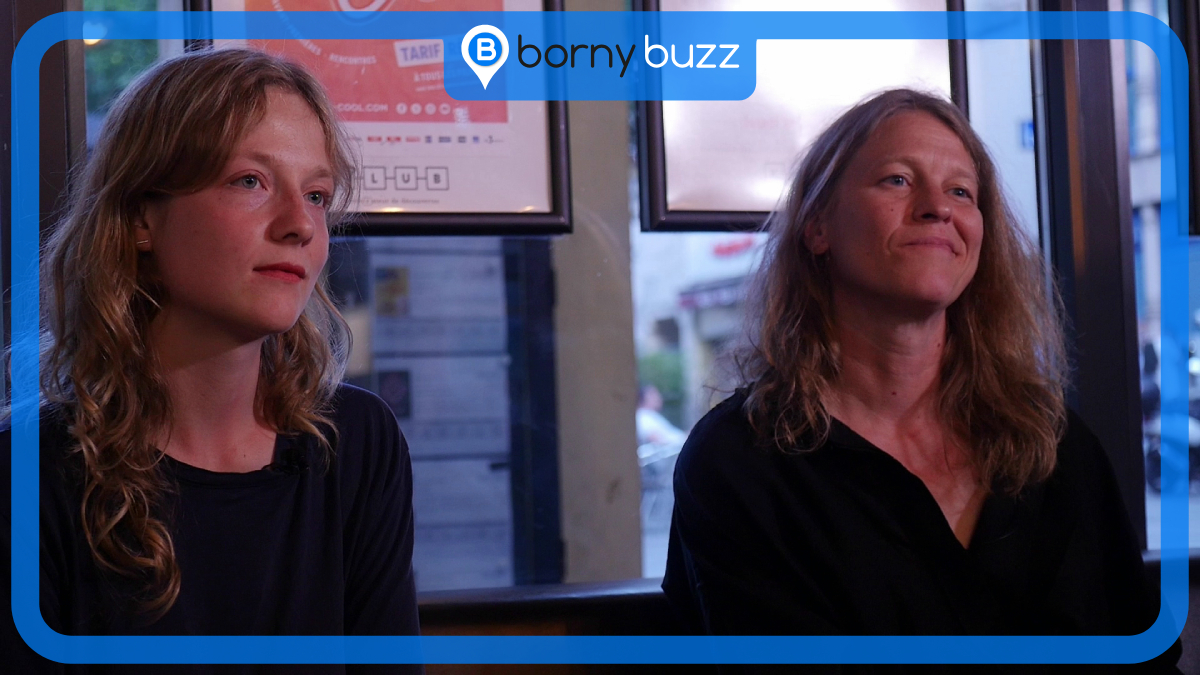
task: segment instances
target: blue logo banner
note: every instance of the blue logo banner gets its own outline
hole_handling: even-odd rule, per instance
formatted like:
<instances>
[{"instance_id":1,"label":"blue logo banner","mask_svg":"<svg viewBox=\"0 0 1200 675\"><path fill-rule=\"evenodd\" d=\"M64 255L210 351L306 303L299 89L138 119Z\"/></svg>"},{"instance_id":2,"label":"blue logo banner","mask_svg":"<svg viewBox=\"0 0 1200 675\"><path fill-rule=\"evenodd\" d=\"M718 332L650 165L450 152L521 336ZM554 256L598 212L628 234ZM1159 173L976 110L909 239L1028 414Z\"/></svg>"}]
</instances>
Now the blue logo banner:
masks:
<instances>
[{"instance_id":1,"label":"blue logo banner","mask_svg":"<svg viewBox=\"0 0 1200 675\"><path fill-rule=\"evenodd\" d=\"M418 637L268 636L65 636L49 629L39 610L38 512L39 164L38 70L43 54L60 41L100 37L107 39L441 39L447 92L459 100L742 100L755 90L757 39L1119 39L1143 41L1157 53L1161 69L1162 339L1185 345L1188 337L1187 282L1188 106L1186 56L1176 35L1156 18L1136 13L704 12L411 12L340 13L328 12L75 12L52 15L34 25L19 41L12 62L12 396L12 613L23 640L50 660L73 663L1124 663L1146 661L1167 649L1182 631L1188 605L1187 371L1184 356L1167 351L1161 357L1163 483L1161 613L1150 630L1135 636L442 636ZM832 68L837 64L795 64L795 68Z\"/></svg>"}]
</instances>

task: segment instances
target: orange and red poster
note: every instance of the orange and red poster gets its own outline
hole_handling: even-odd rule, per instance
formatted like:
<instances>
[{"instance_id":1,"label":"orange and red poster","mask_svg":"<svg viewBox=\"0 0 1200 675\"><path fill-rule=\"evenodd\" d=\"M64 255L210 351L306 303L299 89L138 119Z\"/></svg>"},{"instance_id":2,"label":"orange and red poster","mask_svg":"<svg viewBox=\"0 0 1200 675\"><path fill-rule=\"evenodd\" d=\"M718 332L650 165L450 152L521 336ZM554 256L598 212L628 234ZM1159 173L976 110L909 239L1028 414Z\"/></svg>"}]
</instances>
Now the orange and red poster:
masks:
<instances>
[{"instance_id":1,"label":"orange and red poster","mask_svg":"<svg viewBox=\"0 0 1200 675\"><path fill-rule=\"evenodd\" d=\"M447 94L443 85L443 41L436 39L410 40L297 40L251 40L251 44L267 51L285 55L309 68L325 85L336 108L346 122L400 122L443 123L508 122L507 103L503 101L456 101ZM387 11L503 11L505 0L244 0L245 11L331 11L354 12Z\"/></svg>"},{"instance_id":2,"label":"orange and red poster","mask_svg":"<svg viewBox=\"0 0 1200 675\"><path fill-rule=\"evenodd\" d=\"M285 56L309 68L324 85L360 151L362 166L354 209L363 212L482 213L547 213L551 207L547 103L539 101L454 101L445 91L443 80L444 50L459 48L437 39L383 40L325 40L308 38L297 29L293 40L250 40L248 45ZM402 11L537 11L542 0L211 0L215 11L324 11L344 21L360 20L347 12ZM218 47L235 45L237 41L217 41Z\"/></svg>"}]
</instances>

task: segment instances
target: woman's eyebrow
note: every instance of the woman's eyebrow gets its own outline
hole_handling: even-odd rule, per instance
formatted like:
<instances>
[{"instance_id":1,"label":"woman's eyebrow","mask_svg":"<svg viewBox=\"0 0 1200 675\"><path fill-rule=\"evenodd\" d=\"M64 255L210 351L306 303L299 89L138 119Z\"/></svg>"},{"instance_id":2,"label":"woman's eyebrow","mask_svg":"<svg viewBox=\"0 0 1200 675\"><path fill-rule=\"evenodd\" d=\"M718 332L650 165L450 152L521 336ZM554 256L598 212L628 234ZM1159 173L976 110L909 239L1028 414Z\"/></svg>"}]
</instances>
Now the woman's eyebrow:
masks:
<instances>
[{"instance_id":1,"label":"woman's eyebrow","mask_svg":"<svg viewBox=\"0 0 1200 675\"><path fill-rule=\"evenodd\" d=\"M254 151L244 155L244 158L254 161L274 169L276 169L288 163L268 152ZM327 178L334 178L334 174L332 170L328 165L322 164L305 174L307 180Z\"/></svg>"},{"instance_id":2,"label":"woman's eyebrow","mask_svg":"<svg viewBox=\"0 0 1200 675\"><path fill-rule=\"evenodd\" d=\"M309 179L325 179L323 178L334 179L334 174L330 168L323 166L311 172L308 176Z\"/></svg>"},{"instance_id":3,"label":"woman's eyebrow","mask_svg":"<svg viewBox=\"0 0 1200 675\"><path fill-rule=\"evenodd\" d=\"M961 165L956 163L956 165L952 166L948 177L952 179L967 179L975 183L979 182L977 175L973 168L966 165ZM900 164L908 166L913 166L921 163L917 158L909 155L896 155L881 158L878 162L877 166L881 168L891 164Z\"/></svg>"},{"instance_id":4,"label":"woman's eyebrow","mask_svg":"<svg viewBox=\"0 0 1200 675\"><path fill-rule=\"evenodd\" d=\"M963 179L974 184L978 185L980 181L976 173L972 170L964 168L959 168L952 172L949 177L951 179Z\"/></svg>"}]
</instances>

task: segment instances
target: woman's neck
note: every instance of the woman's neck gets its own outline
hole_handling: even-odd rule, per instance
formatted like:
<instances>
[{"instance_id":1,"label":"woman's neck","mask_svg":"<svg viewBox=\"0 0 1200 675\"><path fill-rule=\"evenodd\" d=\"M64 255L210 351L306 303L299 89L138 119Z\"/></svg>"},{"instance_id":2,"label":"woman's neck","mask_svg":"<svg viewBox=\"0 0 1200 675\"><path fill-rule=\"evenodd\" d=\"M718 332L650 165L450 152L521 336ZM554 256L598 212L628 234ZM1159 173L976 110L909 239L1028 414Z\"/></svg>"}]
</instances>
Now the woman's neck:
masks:
<instances>
[{"instance_id":1,"label":"woman's neck","mask_svg":"<svg viewBox=\"0 0 1200 675\"><path fill-rule=\"evenodd\" d=\"M255 402L260 368L262 339L241 341L215 330L194 327L179 317L161 316L151 326L150 342L163 374L171 401L172 416L169 430L163 430L158 437L159 447L170 456L185 463L214 471L245 472L259 469L272 461L275 433L258 418Z\"/></svg>"},{"instance_id":2,"label":"woman's neck","mask_svg":"<svg viewBox=\"0 0 1200 675\"><path fill-rule=\"evenodd\" d=\"M940 372L946 340L945 311L916 319L892 315L859 305L839 306L835 304L833 337L837 345L840 373L833 386L832 406L840 412L829 411L836 416L856 418L866 415L893 425L932 414L936 405Z\"/></svg>"},{"instance_id":3,"label":"woman's neck","mask_svg":"<svg viewBox=\"0 0 1200 675\"><path fill-rule=\"evenodd\" d=\"M986 493L971 462L969 440L957 438L947 427L938 410L941 365L946 343L946 320L944 310L923 320L899 319L881 310L857 305L855 310L835 312L834 337L837 343L840 372L825 403L828 412L896 460L924 483L962 547L968 546Z\"/></svg>"}]
</instances>

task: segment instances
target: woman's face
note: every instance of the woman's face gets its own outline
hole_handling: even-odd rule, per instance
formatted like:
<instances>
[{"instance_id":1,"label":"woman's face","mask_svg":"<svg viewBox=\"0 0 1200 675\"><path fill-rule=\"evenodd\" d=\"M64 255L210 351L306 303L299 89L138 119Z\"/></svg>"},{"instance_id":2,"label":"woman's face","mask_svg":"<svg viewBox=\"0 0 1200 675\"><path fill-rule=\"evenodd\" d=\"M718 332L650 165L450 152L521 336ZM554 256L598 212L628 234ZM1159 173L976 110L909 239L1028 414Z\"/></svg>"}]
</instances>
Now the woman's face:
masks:
<instances>
[{"instance_id":1,"label":"woman's face","mask_svg":"<svg viewBox=\"0 0 1200 675\"><path fill-rule=\"evenodd\" d=\"M817 254L828 253L835 297L868 307L924 314L943 310L958 298L976 271L983 234L983 219L977 203L979 184L972 158L957 135L929 113L913 111L896 114L883 122L850 161L836 188L829 211L807 232L807 244Z\"/></svg>"},{"instance_id":2,"label":"woman's face","mask_svg":"<svg viewBox=\"0 0 1200 675\"><path fill-rule=\"evenodd\" d=\"M185 326L209 326L227 333L236 340L249 341L288 330L295 324L308 301L327 258L329 240L325 211L335 184L321 124L309 105L296 94L270 89L263 119L248 130L233 150L216 183L197 192L156 201L147 206L142 227L137 230L140 250L150 251L168 298L162 315Z\"/></svg>"}]
</instances>

